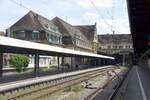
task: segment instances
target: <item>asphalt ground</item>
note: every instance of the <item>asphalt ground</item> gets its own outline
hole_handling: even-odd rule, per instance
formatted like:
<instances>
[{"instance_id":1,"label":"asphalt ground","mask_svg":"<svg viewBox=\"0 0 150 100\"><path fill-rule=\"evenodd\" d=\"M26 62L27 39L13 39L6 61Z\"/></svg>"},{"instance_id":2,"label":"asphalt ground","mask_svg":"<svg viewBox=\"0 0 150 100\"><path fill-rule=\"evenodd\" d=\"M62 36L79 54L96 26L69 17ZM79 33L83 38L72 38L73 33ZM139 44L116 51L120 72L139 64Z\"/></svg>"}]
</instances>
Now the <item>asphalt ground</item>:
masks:
<instances>
[{"instance_id":1,"label":"asphalt ground","mask_svg":"<svg viewBox=\"0 0 150 100\"><path fill-rule=\"evenodd\" d=\"M127 100L150 100L150 73L149 71L150 69L147 69L135 66L132 70L132 75L131 73L130 78L127 86L126 91L124 95L124 98L122 99Z\"/></svg>"},{"instance_id":2,"label":"asphalt ground","mask_svg":"<svg viewBox=\"0 0 150 100\"><path fill-rule=\"evenodd\" d=\"M147 67L143 68L143 67L134 66L129 73L127 77L121 87L117 93L117 94L113 100L150 100L150 69Z\"/></svg>"}]
</instances>

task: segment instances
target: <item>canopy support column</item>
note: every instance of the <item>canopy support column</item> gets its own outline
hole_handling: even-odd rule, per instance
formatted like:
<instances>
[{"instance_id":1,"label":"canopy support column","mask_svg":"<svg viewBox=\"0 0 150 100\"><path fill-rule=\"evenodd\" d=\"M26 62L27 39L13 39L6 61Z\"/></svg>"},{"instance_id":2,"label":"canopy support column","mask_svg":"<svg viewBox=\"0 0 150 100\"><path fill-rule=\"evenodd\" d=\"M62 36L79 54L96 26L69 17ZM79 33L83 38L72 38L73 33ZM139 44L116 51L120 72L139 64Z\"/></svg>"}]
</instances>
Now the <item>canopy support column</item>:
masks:
<instances>
[{"instance_id":1,"label":"canopy support column","mask_svg":"<svg viewBox=\"0 0 150 100\"><path fill-rule=\"evenodd\" d=\"M102 59L102 66L105 66L105 59Z\"/></svg>"},{"instance_id":2,"label":"canopy support column","mask_svg":"<svg viewBox=\"0 0 150 100\"><path fill-rule=\"evenodd\" d=\"M71 65L71 71L73 69L73 65L72 58L71 56L71 62L70 67Z\"/></svg>"},{"instance_id":3,"label":"canopy support column","mask_svg":"<svg viewBox=\"0 0 150 100\"><path fill-rule=\"evenodd\" d=\"M93 58L94 64L93 68L94 67L96 67L96 58Z\"/></svg>"},{"instance_id":4,"label":"canopy support column","mask_svg":"<svg viewBox=\"0 0 150 100\"><path fill-rule=\"evenodd\" d=\"M0 52L0 78L2 76L3 72L3 54L4 53Z\"/></svg>"},{"instance_id":5,"label":"canopy support column","mask_svg":"<svg viewBox=\"0 0 150 100\"><path fill-rule=\"evenodd\" d=\"M35 58L34 62L35 60L34 69L34 75L37 76L37 72L39 68L39 55L37 54L35 54Z\"/></svg>"},{"instance_id":6,"label":"canopy support column","mask_svg":"<svg viewBox=\"0 0 150 100\"><path fill-rule=\"evenodd\" d=\"M60 69L60 65L59 56L57 56L58 68L58 72Z\"/></svg>"},{"instance_id":7,"label":"canopy support column","mask_svg":"<svg viewBox=\"0 0 150 100\"><path fill-rule=\"evenodd\" d=\"M64 70L64 57L62 57L62 73Z\"/></svg>"}]
</instances>

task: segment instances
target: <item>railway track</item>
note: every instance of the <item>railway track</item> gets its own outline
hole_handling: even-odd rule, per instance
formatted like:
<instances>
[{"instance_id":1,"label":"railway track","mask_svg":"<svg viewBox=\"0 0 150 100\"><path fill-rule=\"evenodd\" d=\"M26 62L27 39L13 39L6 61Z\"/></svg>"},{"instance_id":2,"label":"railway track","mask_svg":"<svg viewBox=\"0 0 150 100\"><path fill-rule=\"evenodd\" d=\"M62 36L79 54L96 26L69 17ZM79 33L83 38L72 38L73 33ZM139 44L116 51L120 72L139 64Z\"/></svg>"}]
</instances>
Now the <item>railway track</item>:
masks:
<instances>
[{"instance_id":1,"label":"railway track","mask_svg":"<svg viewBox=\"0 0 150 100\"><path fill-rule=\"evenodd\" d=\"M93 92L84 99L85 100L93 100L94 97L99 93L101 93L98 91L104 90L108 85L112 84L113 81L118 81L115 83L115 87L112 91L110 95L109 95L107 100L116 100L114 98L117 93L119 89L123 83L126 77L113 76L110 80L106 81L108 82L102 86L99 87ZM130 70L126 70L128 71L122 71L118 73L118 75L121 74L125 73L124 74L124 76L127 76Z\"/></svg>"},{"instance_id":2,"label":"railway track","mask_svg":"<svg viewBox=\"0 0 150 100\"><path fill-rule=\"evenodd\" d=\"M4 95L2 96L7 97L7 100L40 100L45 97L49 96L54 93L63 89L66 87L74 85L91 79L100 75L104 73L109 70L109 71L115 69L113 68L103 68L105 69L101 69L94 71L87 72L85 73L81 73L77 75L70 76L64 77L57 79L44 82L23 87L14 89L13 90L1 92L1 95Z\"/></svg>"}]
</instances>

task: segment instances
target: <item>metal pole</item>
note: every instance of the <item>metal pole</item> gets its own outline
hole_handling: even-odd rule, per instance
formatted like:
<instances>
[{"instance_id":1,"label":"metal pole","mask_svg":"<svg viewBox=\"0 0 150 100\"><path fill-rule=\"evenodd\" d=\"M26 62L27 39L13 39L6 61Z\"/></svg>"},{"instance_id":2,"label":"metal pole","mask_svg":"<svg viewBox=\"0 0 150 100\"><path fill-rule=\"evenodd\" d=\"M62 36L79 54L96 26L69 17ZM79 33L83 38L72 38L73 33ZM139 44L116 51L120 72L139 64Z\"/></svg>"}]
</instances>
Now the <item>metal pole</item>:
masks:
<instances>
[{"instance_id":1,"label":"metal pole","mask_svg":"<svg viewBox=\"0 0 150 100\"><path fill-rule=\"evenodd\" d=\"M95 59L95 67L97 67L97 59L95 57L94 61Z\"/></svg>"},{"instance_id":2,"label":"metal pole","mask_svg":"<svg viewBox=\"0 0 150 100\"><path fill-rule=\"evenodd\" d=\"M34 62L35 60L34 67L34 75L37 76L37 69L39 69L39 55L37 54L35 54L35 57Z\"/></svg>"},{"instance_id":3,"label":"metal pole","mask_svg":"<svg viewBox=\"0 0 150 100\"><path fill-rule=\"evenodd\" d=\"M70 64L71 70L73 69L72 62L72 56L71 58L71 66Z\"/></svg>"},{"instance_id":4,"label":"metal pole","mask_svg":"<svg viewBox=\"0 0 150 100\"><path fill-rule=\"evenodd\" d=\"M58 68L58 72L60 68L59 56L57 56Z\"/></svg>"},{"instance_id":5,"label":"metal pole","mask_svg":"<svg viewBox=\"0 0 150 100\"><path fill-rule=\"evenodd\" d=\"M103 59L103 66L107 65L106 64L105 59Z\"/></svg>"},{"instance_id":6,"label":"metal pole","mask_svg":"<svg viewBox=\"0 0 150 100\"><path fill-rule=\"evenodd\" d=\"M88 67L89 69L92 65L92 64L90 56L88 60L89 62L89 67Z\"/></svg>"},{"instance_id":7,"label":"metal pole","mask_svg":"<svg viewBox=\"0 0 150 100\"><path fill-rule=\"evenodd\" d=\"M62 57L62 73L64 70L64 57Z\"/></svg>"},{"instance_id":8,"label":"metal pole","mask_svg":"<svg viewBox=\"0 0 150 100\"><path fill-rule=\"evenodd\" d=\"M40 59L38 53L37 55L37 68L40 69L39 62Z\"/></svg>"},{"instance_id":9,"label":"metal pole","mask_svg":"<svg viewBox=\"0 0 150 100\"><path fill-rule=\"evenodd\" d=\"M124 67L125 63L125 55L123 53L123 62L122 64Z\"/></svg>"},{"instance_id":10,"label":"metal pole","mask_svg":"<svg viewBox=\"0 0 150 100\"><path fill-rule=\"evenodd\" d=\"M3 72L3 53L1 51L0 56L0 78L2 76Z\"/></svg>"}]
</instances>

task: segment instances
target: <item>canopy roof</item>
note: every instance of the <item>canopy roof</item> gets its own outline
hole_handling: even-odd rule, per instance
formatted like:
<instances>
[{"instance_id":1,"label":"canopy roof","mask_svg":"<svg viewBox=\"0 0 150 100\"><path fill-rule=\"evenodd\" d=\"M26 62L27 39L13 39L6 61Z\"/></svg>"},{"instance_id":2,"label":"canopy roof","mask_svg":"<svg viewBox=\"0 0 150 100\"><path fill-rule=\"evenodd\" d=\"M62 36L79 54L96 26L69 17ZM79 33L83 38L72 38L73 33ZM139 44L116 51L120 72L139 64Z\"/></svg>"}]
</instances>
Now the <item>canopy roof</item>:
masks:
<instances>
[{"instance_id":1,"label":"canopy roof","mask_svg":"<svg viewBox=\"0 0 150 100\"><path fill-rule=\"evenodd\" d=\"M99 58L110 59L114 59L114 57L112 57L101 55L96 54L87 52L80 51L68 49L59 47L53 46L46 44L37 43L28 41L22 40L6 37L0 36L0 50L1 52L10 53L19 53L36 54L44 55L61 56L70 56L68 57L75 56L90 57Z\"/></svg>"},{"instance_id":2,"label":"canopy roof","mask_svg":"<svg viewBox=\"0 0 150 100\"><path fill-rule=\"evenodd\" d=\"M150 1L148 0L127 0L128 8L129 16L131 31L133 39L134 50L136 55L140 56L141 55L149 49L150 45Z\"/></svg>"}]
</instances>

